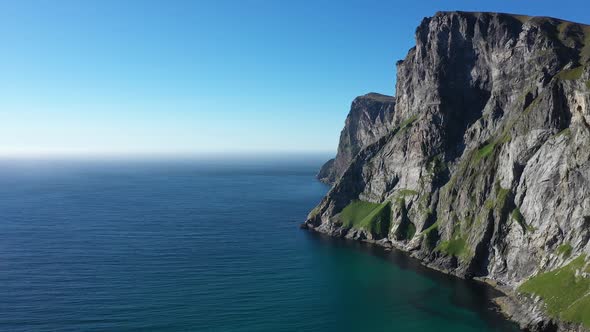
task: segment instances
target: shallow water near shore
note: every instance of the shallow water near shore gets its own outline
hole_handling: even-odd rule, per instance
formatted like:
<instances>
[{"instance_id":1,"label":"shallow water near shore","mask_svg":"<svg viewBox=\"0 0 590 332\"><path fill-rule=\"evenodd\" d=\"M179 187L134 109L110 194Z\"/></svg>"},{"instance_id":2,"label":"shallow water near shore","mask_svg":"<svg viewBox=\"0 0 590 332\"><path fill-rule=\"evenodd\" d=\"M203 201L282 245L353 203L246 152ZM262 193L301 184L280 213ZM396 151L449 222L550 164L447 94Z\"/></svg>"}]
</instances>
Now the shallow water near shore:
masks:
<instances>
[{"instance_id":1,"label":"shallow water near shore","mask_svg":"<svg viewBox=\"0 0 590 332\"><path fill-rule=\"evenodd\" d=\"M324 158L299 156L284 160L257 160L97 161L0 161L0 331L388 331L518 331L516 327L494 310L490 300L496 292L484 285L452 277L425 268L405 254L361 243L329 238L299 229L299 225L329 188L313 178Z\"/></svg>"}]
</instances>

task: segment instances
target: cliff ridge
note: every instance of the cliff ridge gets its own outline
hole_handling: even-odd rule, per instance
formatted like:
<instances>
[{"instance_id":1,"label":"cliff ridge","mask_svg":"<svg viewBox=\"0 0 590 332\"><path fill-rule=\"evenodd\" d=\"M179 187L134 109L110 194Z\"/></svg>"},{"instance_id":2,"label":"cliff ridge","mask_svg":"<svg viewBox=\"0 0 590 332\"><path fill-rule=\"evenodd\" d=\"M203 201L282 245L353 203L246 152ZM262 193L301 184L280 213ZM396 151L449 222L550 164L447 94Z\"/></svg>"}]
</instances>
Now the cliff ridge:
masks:
<instances>
[{"instance_id":1,"label":"cliff ridge","mask_svg":"<svg viewBox=\"0 0 590 332\"><path fill-rule=\"evenodd\" d=\"M441 12L423 20L416 30L416 44L398 64L395 97L372 94L359 97L353 102L340 138L337 156L321 168L318 178L333 185L329 192L307 218L303 227L334 236L374 242L406 251L429 266L462 277L486 280L507 293L514 304L507 313L524 328L537 331L563 330L588 331L590 325L590 26L552 18L493 13Z\"/></svg>"}]
</instances>

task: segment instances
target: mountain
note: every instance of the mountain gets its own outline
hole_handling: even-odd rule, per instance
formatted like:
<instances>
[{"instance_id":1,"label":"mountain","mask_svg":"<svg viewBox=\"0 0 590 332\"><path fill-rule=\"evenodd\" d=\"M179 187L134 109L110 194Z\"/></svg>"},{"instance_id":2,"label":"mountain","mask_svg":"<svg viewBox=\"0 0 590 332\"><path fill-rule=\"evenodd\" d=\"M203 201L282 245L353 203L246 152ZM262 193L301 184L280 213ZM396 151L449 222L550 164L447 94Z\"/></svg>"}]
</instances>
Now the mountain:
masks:
<instances>
[{"instance_id":1,"label":"mountain","mask_svg":"<svg viewBox=\"0 0 590 332\"><path fill-rule=\"evenodd\" d=\"M304 228L334 236L372 242L406 251L430 267L465 278L474 278L487 282L505 293L498 301L505 313L525 328L534 331L590 331L590 26L552 18L493 13L441 12L423 20L416 30L416 44L397 65L396 98L372 94L355 98L341 135L337 156L321 168L318 178L334 185L303 224Z\"/></svg>"},{"instance_id":2,"label":"mountain","mask_svg":"<svg viewBox=\"0 0 590 332\"><path fill-rule=\"evenodd\" d=\"M347 117L345 122L345 126L341 133L337 154L336 158L330 160L323 165L317 176L319 180L325 183L332 184L341 176L357 153L363 148L377 140L391 130L393 125L393 113L395 106L395 98L375 93L371 93L357 97L352 103L350 112Z\"/></svg>"}]
</instances>

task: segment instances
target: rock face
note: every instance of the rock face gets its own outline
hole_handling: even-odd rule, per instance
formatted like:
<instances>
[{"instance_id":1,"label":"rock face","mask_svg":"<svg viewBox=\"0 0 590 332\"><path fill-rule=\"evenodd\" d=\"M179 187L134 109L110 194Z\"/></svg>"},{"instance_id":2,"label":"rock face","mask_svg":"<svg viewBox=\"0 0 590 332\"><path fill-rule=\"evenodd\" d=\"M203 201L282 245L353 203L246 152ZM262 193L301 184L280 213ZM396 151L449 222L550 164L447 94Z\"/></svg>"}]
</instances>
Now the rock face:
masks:
<instances>
[{"instance_id":1,"label":"rock face","mask_svg":"<svg viewBox=\"0 0 590 332\"><path fill-rule=\"evenodd\" d=\"M371 93L357 97L352 103L350 111L346 119L344 128L341 132L337 155L335 158L330 160L323 165L317 176L319 180L325 183L332 184L342 175L354 157L360 150L374 142L392 129L393 112L395 105L395 98L375 93Z\"/></svg>"},{"instance_id":2,"label":"rock face","mask_svg":"<svg viewBox=\"0 0 590 332\"><path fill-rule=\"evenodd\" d=\"M515 304L508 313L524 327L533 330L562 330L585 331L590 327L590 268L586 256L590 257L590 26L549 18L490 13L440 12L430 18L425 18L416 30L416 45L397 66L396 97L368 95L355 99L341 135L337 157L323 166L318 177L334 186L304 222L306 228L336 236L370 240L397 247L422 260L426 265L466 278L483 278L508 293ZM578 298L553 303L544 290L522 286L581 257L582 265L576 265L572 283L578 287ZM372 215L360 216L358 222L342 222L339 214L357 200L384 205L391 209L386 236L372 232Z\"/></svg>"}]
</instances>

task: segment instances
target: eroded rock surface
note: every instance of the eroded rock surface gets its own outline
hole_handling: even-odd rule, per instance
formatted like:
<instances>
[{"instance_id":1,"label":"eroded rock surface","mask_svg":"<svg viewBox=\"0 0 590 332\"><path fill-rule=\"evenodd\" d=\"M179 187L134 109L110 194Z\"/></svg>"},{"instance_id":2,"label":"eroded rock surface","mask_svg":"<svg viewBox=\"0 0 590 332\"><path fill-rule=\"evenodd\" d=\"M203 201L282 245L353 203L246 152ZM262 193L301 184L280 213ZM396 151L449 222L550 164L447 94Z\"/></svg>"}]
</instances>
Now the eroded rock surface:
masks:
<instances>
[{"instance_id":1,"label":"eroded rock surface","mask_svg":"<svg viewBox=\"0 0 590 332\"><path fill-rule=\"evenodd\" d=\"M393 113L395 105L395 98L375 93L371 93L357 97L352 103L350 111L346 119L344 128L341 132L337 154L335 158L330 160L323 165L317 176L320 181L331 184L342 175L356 154L362 149L371 144L391 130L392 126Z\"/></svg>"},{"instance_id":2,"label":"eroded rock surface","mask_svg":"<svg viewBox=\"0 0 590 332\"><path fill-rule=\"evenodd\" d=\"M586 330L580 322L566 323L557 315L548 315L543 301L517 293L519 286L536 275L562 267L577 257L590 255L590 26L549 18L490 13L440 12L430 18L425 18L416 30L416 45L397 66L397 81L395 97L368 95L355 99L341 135L337 157L322 168L319 178L334 185L304 223L307 228L336 236L378 241L409 252L429 266L463 277L476 277L492 281L529 309L514 309L511 315L525 327L534 330ZM387 236L377 236L364 226L343 226L338 214L354 200L378 203L391 202L391 221Z\"/></svg>"}]
</instances>

